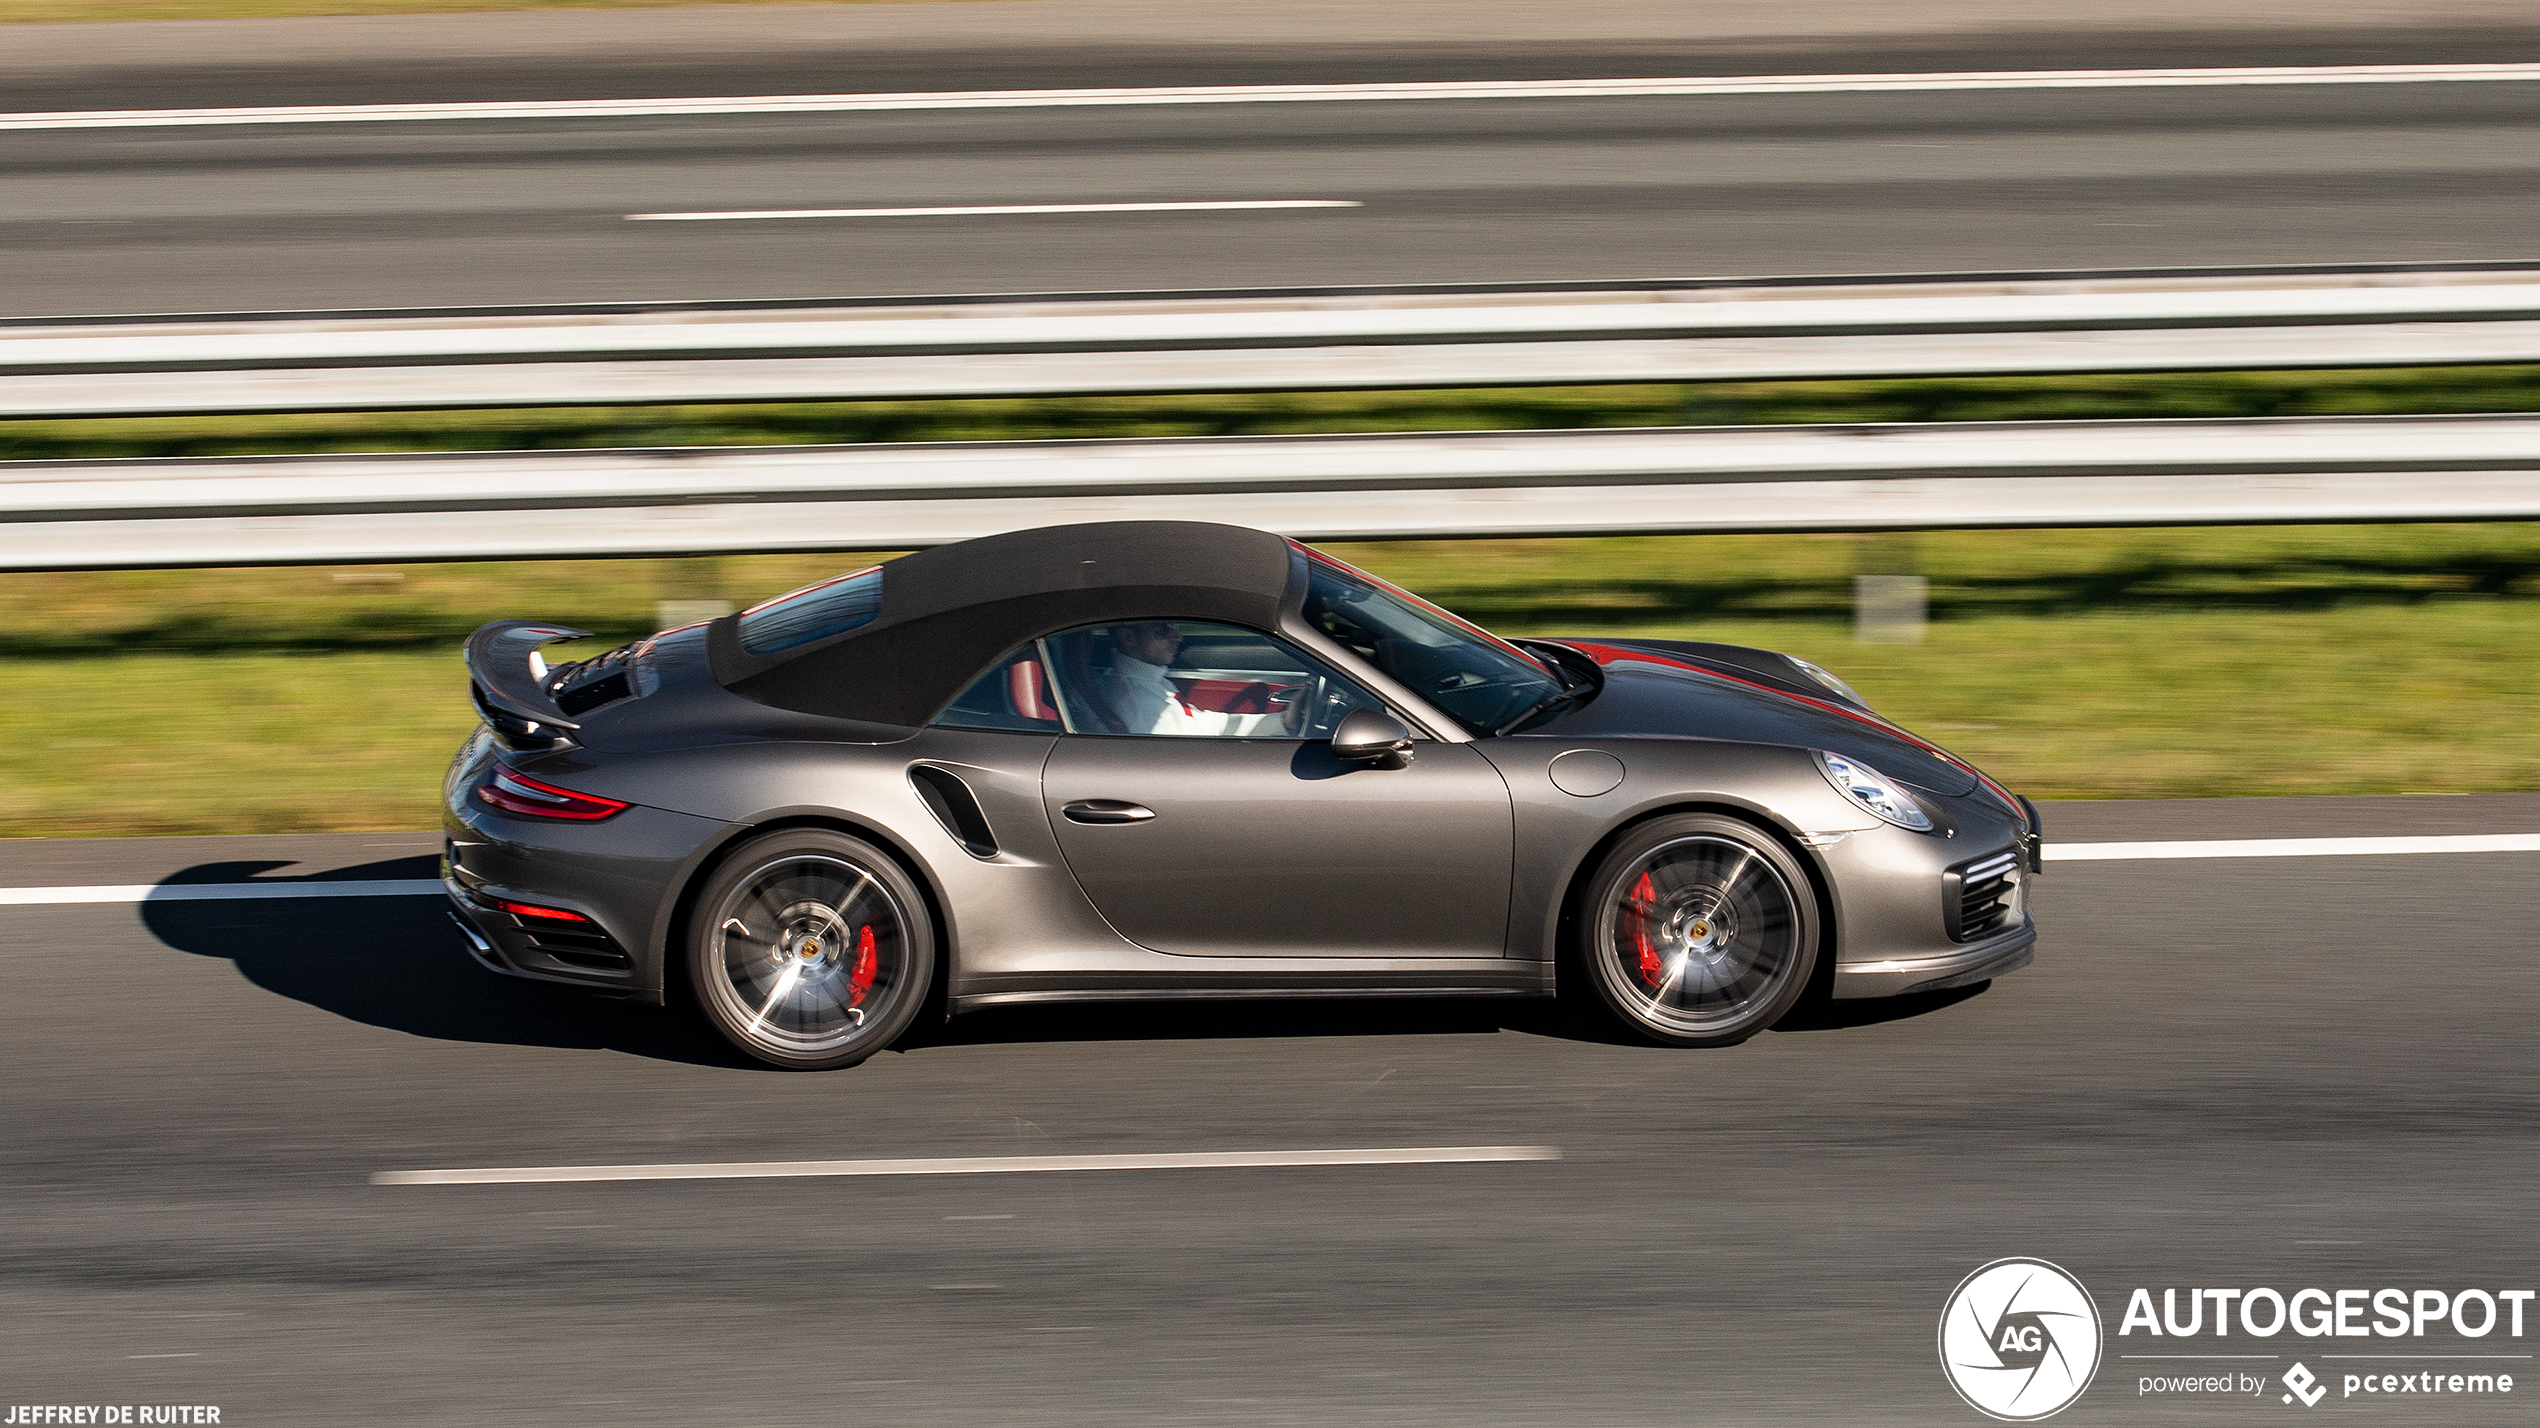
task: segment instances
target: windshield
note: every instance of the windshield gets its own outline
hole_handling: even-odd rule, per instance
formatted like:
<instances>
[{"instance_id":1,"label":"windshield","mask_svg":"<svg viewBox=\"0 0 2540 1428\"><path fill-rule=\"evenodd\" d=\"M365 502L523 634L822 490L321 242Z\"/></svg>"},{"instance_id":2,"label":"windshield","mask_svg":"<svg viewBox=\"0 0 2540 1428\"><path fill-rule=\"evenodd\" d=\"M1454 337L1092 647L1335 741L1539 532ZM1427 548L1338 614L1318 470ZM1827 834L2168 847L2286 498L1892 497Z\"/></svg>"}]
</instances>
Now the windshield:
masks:
<instances>
[{"instance_id":1,"label":"windshield","mask_svg":"<svg viewBox=\"0 0 2540 1428\"><path fill-rule=\"evenodd\" d=\"M1475 734L1493 734L1531 708L1564 691L1564 684L1524 652L1435 606L1320 553L1299 546L1309 560L1309 584L1303 611L1305 620L1411 690L1428 699Z\"/></svg>"}]
</instances>

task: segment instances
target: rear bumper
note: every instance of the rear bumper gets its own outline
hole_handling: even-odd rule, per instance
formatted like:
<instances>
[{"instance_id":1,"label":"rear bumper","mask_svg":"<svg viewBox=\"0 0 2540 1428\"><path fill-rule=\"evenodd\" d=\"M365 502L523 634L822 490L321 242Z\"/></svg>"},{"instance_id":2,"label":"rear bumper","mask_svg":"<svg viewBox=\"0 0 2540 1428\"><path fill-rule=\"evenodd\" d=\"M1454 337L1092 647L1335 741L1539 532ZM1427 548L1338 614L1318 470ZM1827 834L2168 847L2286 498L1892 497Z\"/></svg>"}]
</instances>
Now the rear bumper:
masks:
<instances>
[{"instance_id":1,"label":"rear bumper","mask_svg":"<svg viewBox=\"0 0 2540 1428\"><path fill-rule=\"evenodd\" d=\"M564 947L560 956L555 937L541 938L524 919L486 906L467 884L446 869L442 881L451 916L473 958L484 968L507 976L566 985L606 995L658 1001L657 988L640 984L635 960L603 933L596 939L604 949L618 953L615 966L604 952L595 956L591 937Z\"/></svg>"},{"instance_id":2,"label":"rear bumper","mask_svg":"<svg viewBox=\"0 0 2540 1428\"><path fill-rule=\"evenodd\" d=\"M518 816L472 798L495 754L482 732L462 752L445 787L442 885L471 954L483 965L502 974L656 1002L663 994L665 950L680 890L724 824L637 804L600 821L568 821Z\"/></svg>"},{"instance_id":3,"label":"rear bumper","mask_svg":"<svg viewBox=\"0 0 2540 1428\"><path fill-rule=\"evenodd\" d=\"M2036 933L2034 923L2025 919L2016 928L1937 957L1837 965L1831 995L1837 999L1871 998L1940 990L1974 984L2020 969L2032 962Z\"/></svg>"}]
</instances>

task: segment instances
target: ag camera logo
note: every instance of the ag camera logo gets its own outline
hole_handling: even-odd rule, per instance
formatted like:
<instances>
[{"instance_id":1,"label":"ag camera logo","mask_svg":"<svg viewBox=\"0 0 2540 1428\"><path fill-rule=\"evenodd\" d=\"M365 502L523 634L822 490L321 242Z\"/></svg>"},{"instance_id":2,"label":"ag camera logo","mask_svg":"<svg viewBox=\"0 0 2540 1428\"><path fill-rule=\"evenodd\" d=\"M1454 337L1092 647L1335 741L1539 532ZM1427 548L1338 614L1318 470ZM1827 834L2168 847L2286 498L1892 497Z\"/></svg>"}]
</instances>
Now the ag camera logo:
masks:
<instances>
[{"instance_id":1,"label":"ag camera logo","mask_svg":"<svg viewBox=\"0 0 2540 1428\"><path fill-rule=\"evenodd\" d=\"M1972 1408L2000 1421L2027 1422L2051 1417L2078 1399L2089 1386L2102 1355L2102 1327L2093 1299L2078 1281L2060 1267L2039 1259L2007 1258L1984 1265L1961 1282L1948 1298L1939 1327L1939 1354L1949 1383Z\"/></svg>"}]
</instances>

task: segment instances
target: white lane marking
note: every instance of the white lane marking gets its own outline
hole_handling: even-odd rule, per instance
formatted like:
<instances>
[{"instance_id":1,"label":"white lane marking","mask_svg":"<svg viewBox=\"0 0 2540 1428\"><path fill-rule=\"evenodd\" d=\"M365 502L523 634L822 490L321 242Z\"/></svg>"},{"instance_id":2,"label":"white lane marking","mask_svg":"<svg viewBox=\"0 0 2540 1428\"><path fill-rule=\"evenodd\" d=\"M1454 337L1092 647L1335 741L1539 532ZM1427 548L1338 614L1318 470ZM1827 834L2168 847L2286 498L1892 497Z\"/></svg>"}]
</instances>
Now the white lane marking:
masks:
<instances>
[{"instance_id":1,"label":"white lane marking","mask_svg":"<svg viewBox=\"0 0 2540 1428\"><path fill-rule=\"evenodd\" d=\"M737 220L967 216L1356 208L1365 206L1361 201L1329 200L1241 200L1235 201L1138 202L829 209L672 212L625 214L628 221L724 221Z\"/></svg>"},{"instance_id":2,"label":"white lane marking","mask_svg":"<svg viewBox=\"0 0 2540 1428\"><path fill-rule=\"evenodd\" d=\"M1562 1152L1551 1146L1441 1147L1009 1157L437 1169L376 1172L369 1179L376 1185L513 1184L613 1181L991 1174L1011 1173L1473 1163L1559 1160Z\"/></svg>"},{"instance_id":3,"label":"white lane marking","mask_svg":"<svg viewBox=\"0 0 2540 1428\"><path fill-rule=\"evenodd\" d=\"M2394 837L2298 838L2073 844L2046 843L2044 854L2048 861L2074 861L2476 853L2540 851L2540 834L2503 834Z\"/></svg>"},{"instance_id":4,"label":"white lane marking","mask_svg":"<svg viewBox=\"0 0 2540 1428\"><path fill-rule=\"evenodd\" d=\"M1485 81L734 96L541 102L472 102L0 113L0 130L388 122L455 119L520 120L873 111L1499 99L1542 99L2077 88L2170 88L2526 81L2540 78L2540 64L2498 63L1791 75L1497 82Z\"/></svg>"},{"instance_id":5,"label":"white lane marking","mask_svg":"<svg viewBox=\"0 0 2540 1428\"><path fill-rule=\"evenodd\" d=\"M393 879L347 879L343 882L134 882L117 887L0 887L0 907L49 907L67 902L230 902L251 897L421 897L442 892L442 884L428 877L397 877Z\"/></svg>"},{"instance_id":6,"label":"white lane marking","mask_svg":"<svg viewBox=\"0 0 2540 1428\"><path fill-rule=\"evenodd\" d=\"M0 906L141 903L262 899L418 896L442 894L444 886L437 880L415 879L411 880L351 880L327 882L196 884L160 884L0 888Z\"/></svg>"},{"instance_id":7,"label":"white lane marking","mask_svg":"<svg viewBox=\"0 0 2540 1428\"><path fill-rule=\"evenodd\" d=\"M2540 833L2382 837L2345 837L2092 843L2047 843L2044 850L2047 861L2171 860L2233 858L2540 852ZM18 906L302 898L424 896L444 893L437 879L318 882L72 886L0 888L0 906Z\"/></svg>"}]
</instances>

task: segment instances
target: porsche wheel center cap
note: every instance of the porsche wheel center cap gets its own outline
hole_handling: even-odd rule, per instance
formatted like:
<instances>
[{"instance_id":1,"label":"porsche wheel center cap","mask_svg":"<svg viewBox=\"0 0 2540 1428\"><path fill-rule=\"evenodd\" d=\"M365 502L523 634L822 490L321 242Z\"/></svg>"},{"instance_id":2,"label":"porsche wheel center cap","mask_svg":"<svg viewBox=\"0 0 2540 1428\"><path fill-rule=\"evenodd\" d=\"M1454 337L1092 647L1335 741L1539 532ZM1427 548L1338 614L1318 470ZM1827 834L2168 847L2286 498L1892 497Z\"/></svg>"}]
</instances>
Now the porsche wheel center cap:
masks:
<instances>
[{"instance_id":1,"label":"porsche wheel center cap","mask_svg":"<svg viewBox=\"0 0 2540 1428\"><path fill-rule=\"evenodd\" d=\"M826 935L836 929L836 915L822 904L803 902L787 908L779 920L779 931L770 955L776 965L797 964L807 973L837 960L842 945Z\"/></svg>"},{"instance_id":2,"label":"porsche wheel center cap","mask_svg":"<svg viewBox=\"0 0 2540 1428\"><path fill-rule=\"evenodd\" d=\"M1726 954L1730 931L1716 914L1693 912L1684 909L1672 917L1667 931L1670 940L1695 961L1707 964L1717 962Z\"/></svg>"}]
</instances>

